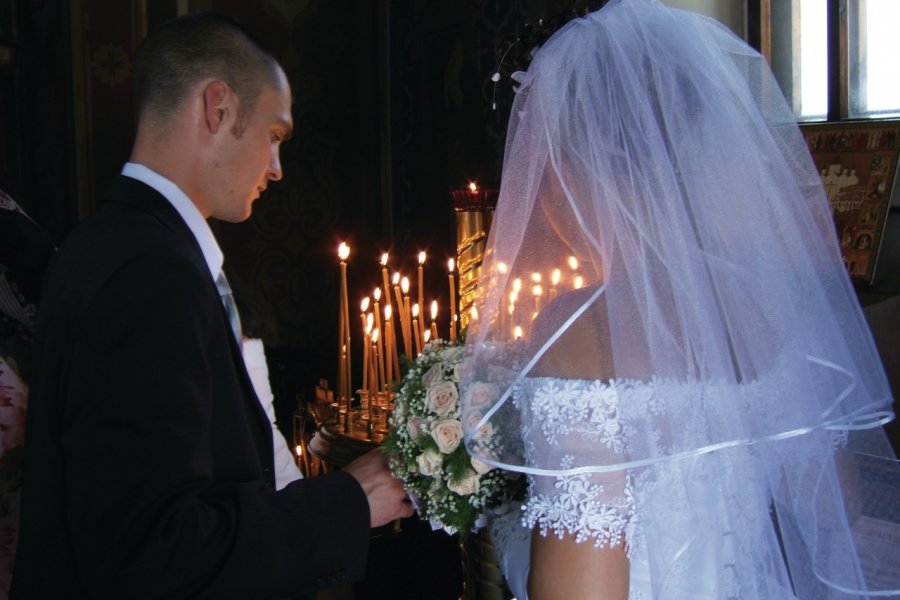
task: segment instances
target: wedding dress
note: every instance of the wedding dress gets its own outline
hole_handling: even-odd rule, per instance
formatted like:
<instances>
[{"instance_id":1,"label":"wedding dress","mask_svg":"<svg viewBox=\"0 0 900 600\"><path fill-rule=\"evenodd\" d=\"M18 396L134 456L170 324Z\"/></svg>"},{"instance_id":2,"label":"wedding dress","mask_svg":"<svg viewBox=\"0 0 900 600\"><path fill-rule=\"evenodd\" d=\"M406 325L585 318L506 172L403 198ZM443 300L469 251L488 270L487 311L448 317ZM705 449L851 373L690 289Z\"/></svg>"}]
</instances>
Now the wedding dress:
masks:
<instances>
[{"instance_id":1,"label":"wedding dress","mask_svg":"<svg viewBox=\"0 0 900 600\"><path fill-rule=\"evenodd\" d=\"M483 463L527 475L529 486L522 505L494 518L491 531L509 586L524 599L532 528L544 535L568 534L589 547L624 546L631 561L631 599L838 599L900 595L900 469L881 426L893 417L891 391L840 255L831 212L819 176L793 117L763 57L715 20L648 0L614 0L601 10L568 23L541 47L519 85L510 120L500 195L482 267L460 384L467 447Z\"/></svg>"}]
</instances>

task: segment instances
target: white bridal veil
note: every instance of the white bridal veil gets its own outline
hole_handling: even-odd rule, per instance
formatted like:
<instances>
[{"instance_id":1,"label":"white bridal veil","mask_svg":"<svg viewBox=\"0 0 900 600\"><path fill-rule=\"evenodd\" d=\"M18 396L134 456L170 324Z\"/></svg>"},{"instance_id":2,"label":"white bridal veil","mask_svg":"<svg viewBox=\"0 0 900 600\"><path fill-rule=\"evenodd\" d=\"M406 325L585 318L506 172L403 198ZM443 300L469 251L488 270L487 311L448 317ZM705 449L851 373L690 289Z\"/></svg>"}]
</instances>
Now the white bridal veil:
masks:
<instances>
[{"instance_id":1,"label":"white bridal veil","mask_svg":"<svg viewBox=\"0 0 900 600\"><path fill-rule=\"evenodd\" d=\"M538 52L519 86L510 121L500 196L484 260L462 383L463 411L476 415L466 437L471 451L491 465L536 476L565 476L628 471L635 481L635 503L651 573L653 597L679 597L666 592L670 574L696 565L685 561L710 515L689 512L667 522L655 517L656 506L719 506L723 530L746 528L754 532L734 542L739 597L776 597L768 584L801 598L866 597L900 591L898 466L880 426L892 418L891 395L880 361L841 258L830 210L818 174L792 115L763 57L711 18L664 7L655 0L614 0L603 9L565 25ZM553 425L552 419L597 420L596 406L566 402L564 386L538 424L523 398L525 382L538 377L603 381L608 423L627 441L623 452L611 452L602 435L570 436L570 443L529 450L523 431ZM637 384L644 392L623 397L617 390Z\"/></svg>"}]
</instances>

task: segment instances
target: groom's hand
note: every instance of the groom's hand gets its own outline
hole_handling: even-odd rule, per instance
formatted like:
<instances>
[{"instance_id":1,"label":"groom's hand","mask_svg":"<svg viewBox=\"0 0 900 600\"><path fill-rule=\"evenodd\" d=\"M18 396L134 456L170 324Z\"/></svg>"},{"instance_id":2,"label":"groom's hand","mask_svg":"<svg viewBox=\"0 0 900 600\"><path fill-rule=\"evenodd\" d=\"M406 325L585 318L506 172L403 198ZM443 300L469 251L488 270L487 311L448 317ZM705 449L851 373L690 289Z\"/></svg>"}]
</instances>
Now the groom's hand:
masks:
<instances>
[{"instance_id":1,"label":"groom's hand","mask_svg":"<svg viewBox=\"0 0 900 600\"><path fill-rule=\"evenodd\" d=\"M396 519L411 516L413 512L413 508L400 481L393 477L389 469L387 461L380 449L375 449L350 463L343 470L350 473L360 484L368 500L370 512L371 527L377 527L388 523Z\"/></svg>"}]
</instances>

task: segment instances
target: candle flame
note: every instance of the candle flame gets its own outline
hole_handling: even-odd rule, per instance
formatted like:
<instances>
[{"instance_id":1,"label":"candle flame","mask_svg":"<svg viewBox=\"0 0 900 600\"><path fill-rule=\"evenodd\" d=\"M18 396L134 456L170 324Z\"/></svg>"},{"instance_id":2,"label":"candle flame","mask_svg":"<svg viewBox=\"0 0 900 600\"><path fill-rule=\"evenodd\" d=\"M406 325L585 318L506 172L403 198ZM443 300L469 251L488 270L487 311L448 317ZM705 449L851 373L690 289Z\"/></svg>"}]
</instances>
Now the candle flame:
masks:
<instances>
[{"instance_id":1,"label":"candle flame","mask_svg":"<svg viewBox=\"0 0 900 600\"><path fill-rule=\"evenodd\" d=\"M532 292L534 296L541 296L543 292L542 287L543 286L537 285L536 285L532 287Z\"/></svg>"},{"instance_id":2,"label":"candle flame","mask_svg":"<svg viewBox=\"0 0 900 600\"><path fill-rule=\"evenodd\" d=\"M431 333L430 329L426 329L423 334L424 340L427 343L430 339Z\"/></svg>"},{"instance_id":3,"label":"candle flame","mask_svg":"<svg viewBox=\"0 0 900 600\"><path fill-rule=\"evenodd\" d=\"M515 310L515 305L511 303L508 307L508 313L511 317L514 314Z\"/></svg>"},{"instance_id":4,"label":"candle flame","mask_svg":"<svg viewBox=\"0 0 900 600\"><path fill-rule=\"evenodd\" d=\"M436 300L433 300L431 304L431 317L432 321L436 319L437 318L438 310L438 304Z\"/></svg>"},{"instance_id":5,"label":"candle flame","mask_svg":"<svg viewBox=\"0 0 900 600\"><path fill-rule=\"evenodd\" d=\"M513 285L512 283L513 290L517 293L521 290L522 284L521 279L517 278L513 280Z\"/></svg>"},{"instance_id":6,"label":"candle flame","mask_svg":"<svg viewBox=\"0 0 900 600\"><path fill-rule=\"evenodd\" d=\"M517 325L514 329L514 338L516 339L520 339L523 335L523 331L521 327Z\"/></svg>"},{"instance_id":7,"label":"candle flame","mask_svg":"<svg viewBox=\"0 0 900 600\"><path fill-rule=\"evenodd\" d=\"M534 283L540 283L542 279L542 278L541 274L539 272L536 272L532 273L531 278Z\"/></svg>"},{"instance_id":8,"label":"candle flame","mask_svg":"<svg viewBox=\"0 0 900 600\"><path fill-rule=\"evenodd\" d=\"M370 333L372 331L374 323L374 314L370 312L371 313L367 313L366 318L366 333Z\"/></svg>"},{"instance_id":9,"label":"candle flame","mask_svg":"<svg viewBox=\"0 0 900 600\"><path fill-rule=\"evenodd\" d=\"M518 297L518 292L514 290L509 293L509 300L511 304L513 304L517 301Z\"/></svg>"},{"instance_id":10,"label":"candle flame","mask_svg":"<svg viewBox=\"0 0 900 600\"><path fill-rule=\"evenodd\" d=\"M470 314L472 319L474 320L478 320L478 312L477 307L473 306Z\"/></svg>"},{"instance_id":11,"label":"candle flame","mask_svg":"<svg viewBox=\"0 0 900 600\"><path fill-rule=\"evenodd\" d=\"M370 301L370 297L364 297L360 304L360 309L361 313L365 313L368 309Z\"/></svg>"},{"instance_id":12,"label":"candle flame","mask_svg":"<svg viewBox=\"0 0 900 600\"><path fill-rule=\"evenodd\" d=\"M419 265L423 265L425 263L426 259L426 254L424 251L420 251L418 255L418 263Z\"/></svg>"},{"instance_id":13,"label":"candle flame","mask_svg":"<svg viewBox=\"0 0 900 600\"><path fill-rule=\"evenodd\" d=\"M448 259L448 269L451 274L455 269L455 262L453 258Z\"/></svg>"},{"instance_id":14,"label":"candle flame","mask_svg":"<svg viewBox=\"0 0 900 600\"><path fill-rule=\"evenodd\" d=\"M388 321L391 319L392 315L392 306L389 304L385 306L384 310L385 320Z\"/></svg>"},{"instance_id":15,"label":"candle flame","mask_svg":"<svg viewBox=\"0 0 900 600\"><path fill-rule=\"evenodd\" d=\"M403 293L404 294L408 294L410 285L407 277L403 277L401 281L400 282L401 289Z\"/></svg>"},{"instance_id":16,"label":"candle flame","mask_svg":"<svg viewBox=\"0 0 900 600\"><path fill-rule=\"evenodd\" d=\"M399 272L395 272L392 277L392 284L397 286L400 280L400 274Z\"/></svg>"},{"instance_id":17,"label":"candle flame","mask_svg":"<svg viewBox=\"0 0 900 600\"><path fill-rule=\"evenodd\" d=\"M578 289L582 288L584 284L583 277L579 275L575 277L574 282L574 289Z\"/></svg>"},{"instance_id":18,"label":"candle flame","mask_svg":"<svg viewBox=\"0 0 900 600\"><path fill-rule=\"evenodd\" d=\"M371 334L372 344L376 344L378 340L380 332L378 328L376 328L372 330Z\"/></svg>"},{"instance_id":19,"label":"candle flame","mask_svg":"<svg viewBox=\"0 0 900 600\"><path fill-rule=\"evenodd\" d=\"M374 300L376 303L380 301L381 295L381 289L377 287L373 289L373 294Z\"/></svg>"},{"instance_id":20,"label":"candle flame","mask_svg":"<svg viewBox=\"0 0 900 600\"><path fill-rule=\"evenodd\" d=\"M501 261L499 262L498 263L497 268L498 272L502 274L506 274L508 271L508 267L506 263Z\"/></svg>"},{"instance_id":21,"label":"candle flame","mask_svg":"<svg viewBox=\"0 0 900 600\"><path fill-rule=\"evenodd\" d=\"M338 248L338 256L341 261L345 261L348 259L350 252L350 248L345 242L341 242Z\"/></svg>"},{"instance_id":22,"label":"candle flame","mask_svg":"<svg viewBox=\"0 0 900 600\"><path fill-rule=\"evenodd\" d=\"M569 265L572 270L576 270L577 269L579 264L578 259L574 256L570 256L568 260Z\"/></svg>"},{"instance_id":23,"label":"candle flame","mask_svg":"<svg viewBox=\"0 0 900 600\"><path fill-rule=\"evenodd\" d=\"M419 314L419 307L418 303L414 303L412 307L412 316L413 318L417 318Z\"/></svg>"},{"instance_id":24,"label":"candle flame","mask_svg":"<svg viewBox=\"0 0 900 600\"><path fill-rule=\"evenodd\" d=\"M295 454L299 457L301 457L303 452L302 451L302 446L298 444L298 445L295 446Z\"/></svg>"},{"instance_id":25,"label":"candle flame","mask_svg":"<svg viewBox=\"0 0 900 600\"><path fill-rule=\"evenodd\" d=\"M469 182L468 187L471 193L477 193L478 189L477 183L473 182Z\"/></svg>"},{"instance_id":26,"label":"candle flame","mask_svg":"<svg viewBox=\"0 0 900 600\"><path fill-rule=\"evenodd\" d=\"M389 258L389 254L386 252L381 255L380 262L380 264L384 267L386 266Z\"/></svg>"},{"instance_id":27,"label":"candle flame","mask_svg":"<svg viewBox=\"0 0 900 600\"><path fill-rule=\"evenodd\" d=\"M553 270L551 277L551 281L552 285L557 286L561 278L561 272L559 268Z\"/></svg>"}]
</instances>

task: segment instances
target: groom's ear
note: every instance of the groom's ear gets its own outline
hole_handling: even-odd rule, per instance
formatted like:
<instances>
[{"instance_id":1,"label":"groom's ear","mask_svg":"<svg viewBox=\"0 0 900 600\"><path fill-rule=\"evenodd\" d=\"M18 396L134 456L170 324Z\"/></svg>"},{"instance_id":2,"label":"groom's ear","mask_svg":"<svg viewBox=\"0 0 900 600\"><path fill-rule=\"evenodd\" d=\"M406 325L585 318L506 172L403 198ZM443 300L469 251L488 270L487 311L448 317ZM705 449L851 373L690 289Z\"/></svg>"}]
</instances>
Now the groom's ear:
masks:
<instances>
[{"instance_id":1,"label":"groom's ear","mask_svg":"<svg viewBox=\"0 0 900 600\"><path fill-rule=\"evenodd\" d=\"M217 80L207 84L203 90L204 114L204 122L209 133L216 135L236 110L234 105L236 98L232 90L225 82Z\"/></svg>"}]
</instances>

